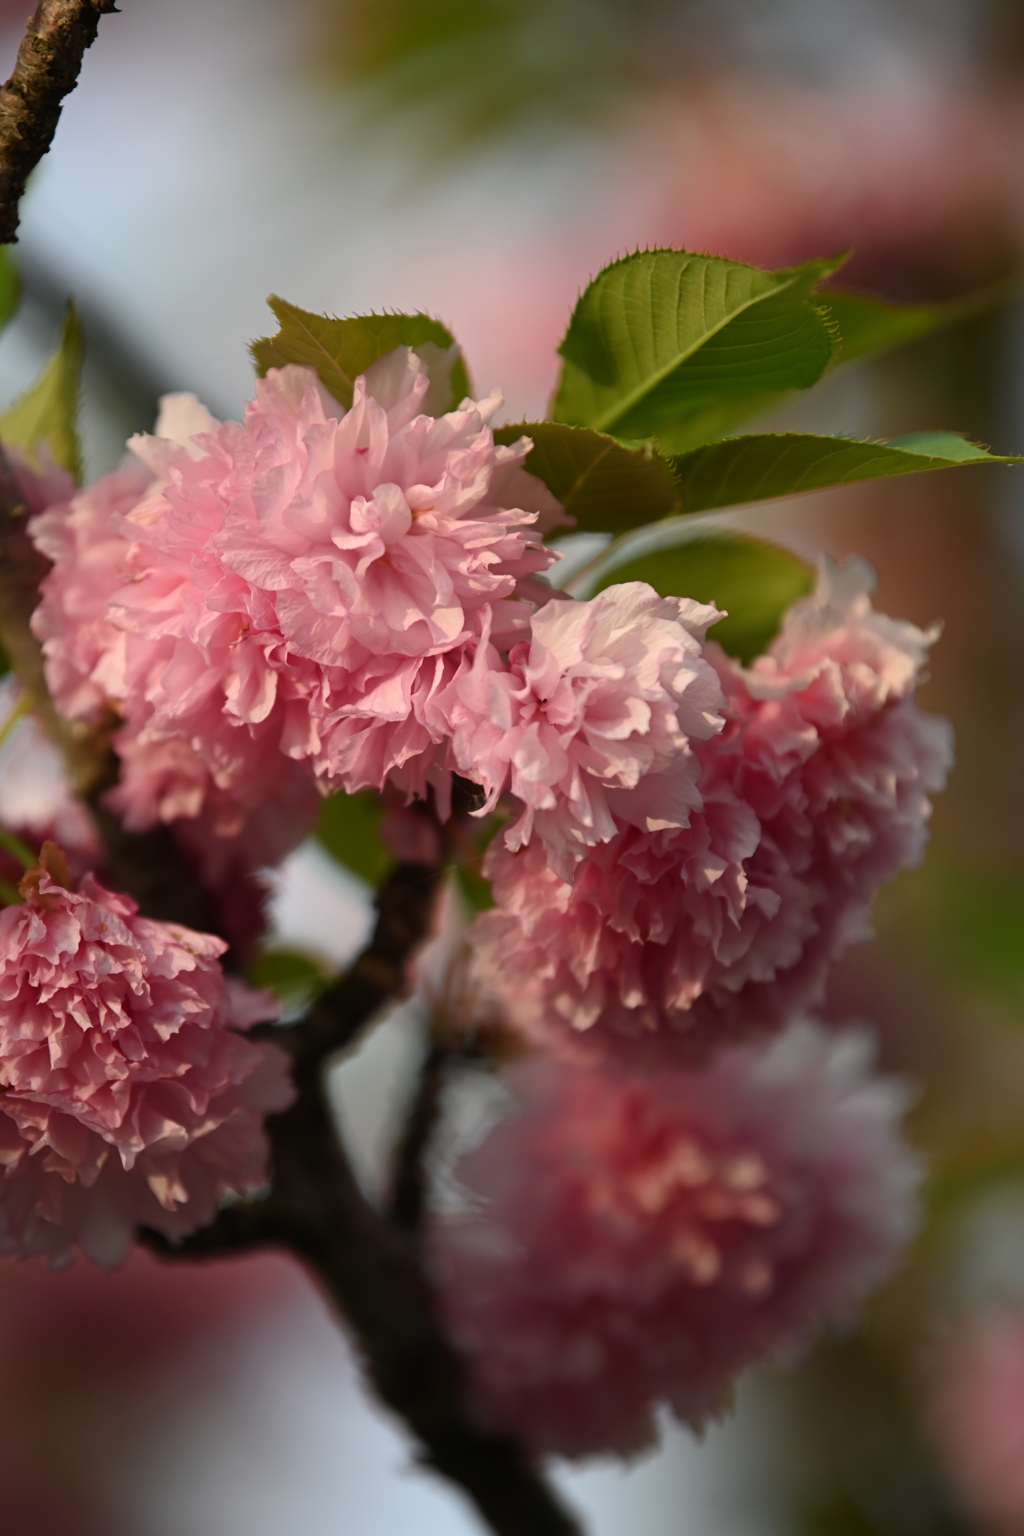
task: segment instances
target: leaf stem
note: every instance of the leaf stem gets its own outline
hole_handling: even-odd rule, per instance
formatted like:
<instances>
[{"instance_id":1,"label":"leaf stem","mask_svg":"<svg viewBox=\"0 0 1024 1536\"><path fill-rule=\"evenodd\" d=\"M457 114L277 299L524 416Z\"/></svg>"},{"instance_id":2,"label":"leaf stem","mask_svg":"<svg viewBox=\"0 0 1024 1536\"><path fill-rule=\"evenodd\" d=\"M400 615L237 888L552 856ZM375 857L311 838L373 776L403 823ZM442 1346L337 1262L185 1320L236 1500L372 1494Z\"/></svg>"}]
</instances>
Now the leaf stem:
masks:
<instances>
[{"instance_id":1,"label":"leaf stem","mask_svg":"<svg viewBox=\"0 0 1024 1536\"><path fill-rule=\"evenodd\" d=\"M30 696L22 690L14 705L0 726L0 747L5 742L20 719L30 713L32 705Z\"/></svg>"},{"instance_id":2,"label":"leaf stem","mask_svg":"<svg viewBox=\"0 0 1024 1536\"><path fill-rule=\"evenodd\" d=\"M38 855L34 853L23 840L5 829L0 828L0 848L4 849L21 864L26 871L33 868L39 861Z\"/></svg>"}]
</instances>

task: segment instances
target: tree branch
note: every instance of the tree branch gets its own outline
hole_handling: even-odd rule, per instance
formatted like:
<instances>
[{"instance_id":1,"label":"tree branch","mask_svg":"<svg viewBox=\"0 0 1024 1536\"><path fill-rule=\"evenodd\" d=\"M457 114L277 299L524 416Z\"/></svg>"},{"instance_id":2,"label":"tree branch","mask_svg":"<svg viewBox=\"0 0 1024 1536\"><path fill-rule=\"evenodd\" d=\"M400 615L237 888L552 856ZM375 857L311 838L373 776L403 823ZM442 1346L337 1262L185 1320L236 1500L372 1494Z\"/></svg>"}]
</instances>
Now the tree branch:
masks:
<instances>
[{"instance_id":1,"label":"tree branch","mask_svg":"<svg viewBox=\"0 0 1024 1536\"><path fill-rule=\"evenodd\" d=\"M149 1248L167 1258L195 1259L242 1251L263 1244L279 1244L299 1256L321 1281L356 1334L370 1378L381 1398L406 1421L423 1446L425 1462L457 1484L473 1501L497 1536L576 1536L578 1528L516 1441L478 1428L465 1406L461 1365L439 1325L411 1220L422 1204L422 1188L405 1190L399 1221L393 1222L373 1209L360 1190L335 1127L322 1079L328 1057L353 1042L386 1002L404 989L407 960L427 932L440 869L400 864L378 894L378 920L370 944L346 975L322 996L305 1020L290 1028L252 1031L285 1044L292 1053L296 1100L286 1112L267 1118L273 1183L265 1200L225 1207L210 1226L175 1244L153 1231L139 1234ZM434 1111L434 1080L413 1133L412 1159L417 1163Z\"/></svg>"},{"instance_id":2,"label":"tree branch","mask_svg":"<svg viewBox=\"0 0 1024 1536\"><path fill-rule=\"evenodd\" d=\"M415 864L400 864L392 871L375 898L378 916L371 942L342 977L320 995L305 1018L289 1028L271 1026L249 1032L254 1036L271 1039L288 1049L298 1062L317 1063L352 1044L387 1001L403 991L406 985L405 967L409 957L427 933L440 873L438 867Z\"/></svg>"},{"instance_id":3,"label":"tree branch","mask_svg":"<svg viewBox=\"0 0 1024 1536\"><path fill-rule=\"evenodd\" d=\"M427 1181L424 1160L440 1116L442 1093L452 1052L435 1040L430 1046L420 1068L416 1089L405 1122L401 1138L396 1149L393 1180L388 1209L389 1220L399 1229L414 1235L421 1225L427 1194Z\"/></svg>"},{"instance_id":4,"label":"tree branch","mask_svg":"<svg viewBox=\"0 0 1024 1536\"><path fill-rule=\"evenodd\" d=\"M28 177L52 143L64 98L76 85L85 51L95 40L100 16L117 10L113 0L43 0L28 23L13 74L0 91L0 243L16 242L19 219L19 204Z\"/></svg>"},{"instance_id":5,"label":"tree branch","mask_svg":"<svg viewBox=\"0 0 1024 1536\"><path fill-rule=\"evenodd\" d=\"M275 1175L267 1201L224 1208L213 1225L175 1244L153 1231L139 1234L148 1247L165 1258L194 1259L241 1251L267 1243L284 1245L305 1261L324 1285L356 1335L371 1380L382 1400L404 1419L423 1445L425 1462L454 1482L469 1496L497 1536L578 1536L578 1527L515 1441L480 1430L464 1409L462 1368L438 1325L415 1243L374 1211L360 1191L334 1128L321 1083L321 1068L307 1061L297 1072L298 1098L290 1109L267 1120Z\"/></svg>"}]
</instances>

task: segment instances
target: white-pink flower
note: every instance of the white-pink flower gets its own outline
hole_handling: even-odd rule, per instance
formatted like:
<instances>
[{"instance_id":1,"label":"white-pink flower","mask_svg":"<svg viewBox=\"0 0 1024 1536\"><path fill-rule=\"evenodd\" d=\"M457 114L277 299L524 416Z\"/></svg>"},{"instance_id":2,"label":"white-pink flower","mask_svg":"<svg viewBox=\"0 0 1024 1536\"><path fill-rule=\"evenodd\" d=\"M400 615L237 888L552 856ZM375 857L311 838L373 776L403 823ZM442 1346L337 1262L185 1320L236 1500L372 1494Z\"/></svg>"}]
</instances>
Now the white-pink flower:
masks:
<instances>
[{"instance_id":1,"label":"white-pink flower","mask_svg":"<svg viewBox=\"0 0 1024 1536\"><path fill-rule=\"evenodd\" d=\"M217 424L191 396L167 397L155 435L131 440L135 461L33 521L33 536L54 564L35 620L57 705L75 718L93 718L108 705L125 721L117 742L125 770L112 802L132 827L197 815L213 799L215 831L235 836L276 790L300 836L313 816L312 768L333 787L381 786L391 774L414 790L444 772L446 727L437 699L458 673L486 609L509 639L523 630L531 608L516 593L555 558L540 545L532 525L560 513L544 486L520 467L531 444L497 447L488 423L498 396L435 418L424 410L430 382L424 362L406 347L378 360L356 383L353 407L346 413L325 392L310 368L270 370L239 423Z\"/></svg>"},{"instance_id":2,"label":"white-pink flower","mask_svg":"<svg viewBox=\"0 0 1024 1536\"><path fill-rule=\"evenodd\" d=\"M504 837L507 848L521 848L536 833L546 845L551 866L567 880L586 847L612 839L622 821L652 830L685 826L702 801L697 786L699 767L690 743L707 739L721 729L723 696L716 674L702 656L706 627L721 616L716 609L682 598L663 598L643 582L612 586L590 602L551 601L533 615L529 636L512 647L506 663L484 635L470 668L454 683L451 711L454 757L462 773L484 786L489 809L508 788L524 808Z\"/></svg>"},{"instance_id":3,"label":"white-pink flower","mask_svg":"<svg viewBox=\"0 0 1024 1536\"><path fill-rule=\"evenodd\" d=\"M779 1024L821 997L829 965L851 944L868 936L871 901L880 885L923 854L930 792L942 786L952 754L948 723L918 712L911 697L932 636L873 612L868 598L870 571L856 561L841 572L826 565L816 593L792 608L769 652L746 671L711 644L707 649L724 687L726 722L723 732L695 745L702 805L685 827L648 831L617 818L619 828L610 842L588 849L569 882L561 879L537 848L513 854L493 844L487 859L498 908L478 918L474 934L479 966L488 985L507 997L511 1018L546 1040L586 1040L592 1048L665 1049L695 1060L726 1040Z\"/></svg>"},{"instance_id":4,"label":"white-pink flower","mask_svg":"<svg viewBox=\"0 0 1024 1536\"><path fill-rule=\"evenodd\" d=\"M251 1189L266 1178L265 1113L286 1107L292 1096L285 1054L273 1046L246 1041L237 1031L277 1014L276 1000L224 978L217 960L227 946L214 937L141 917L130 898L112 894L87 875L77 893L67 888L59 854L47 844L41 867L25 878L25 904L0 911L0 1252L44 1255L56 1265L70 1260L76 1245L97 1262L112 1266L122 1259L138 1225L149 1225L177 1238L209 1222L223 1193Z\"/></svg>"},{"instance_id":5,"label":"white-pink flower","mask_svg":"<svg viewBox=\"0 0 1024 1536\"><path fill-rule=\"evenodd\" d=\"M278 700L264 719L228 712L227 704L242 697L241 679L259 670L258 648L245 644L246 616L238 611L213 614L202 627L202 590L215 585L220 575L204 557L202 532L193 526L175 541L173 551L162 561L128 521L154 494L154 467L130 456L119 469L36 516L30 526L35 542L52 563L32 625L43 644L48 682L56 704L67 717L97 724L107 712L123 719L114 739L121 761L121 777L109 800L133 830L204 814L206 829L195 845L200 873L213 884L224 859L223 838L244 849L241 867L250 870L276 860L307 832L316 815L317 799L307 768L281 757L280 743L288 706ZM157 426L166 435L149 454L158 468L177 456L192 465L191 434L217 425L190 396L167 397ZM272 828L263 809L270 801L278 808Z\"/></svg>"},{"instance_id":6,"label":"white-pink flower","mask_svg":"<svg viewBox=\"0 0 1024 1536\"><path fill-rule=\"evenodd\" d=\"M893 1083L869 1076L863 1037L795 1025L769 1045L726 1050L702 1073L666 1069L648 1076L535 1058L507 1075L520 1104L454 1171L471 1200L462 1217L436 1221L428 1248L442 1315L467 1364L474 1406L487 1426L515 1432L535 1453L633 1453L654 1438L653 1410L662 1401L694 1428L726 1409L735 1374L754 1360L803 1346L823 1328L847 1325L860 1298L888 1274L914 1227L917 1165L898 1135L903 1095Z\"/></svg>"}]
</instances>

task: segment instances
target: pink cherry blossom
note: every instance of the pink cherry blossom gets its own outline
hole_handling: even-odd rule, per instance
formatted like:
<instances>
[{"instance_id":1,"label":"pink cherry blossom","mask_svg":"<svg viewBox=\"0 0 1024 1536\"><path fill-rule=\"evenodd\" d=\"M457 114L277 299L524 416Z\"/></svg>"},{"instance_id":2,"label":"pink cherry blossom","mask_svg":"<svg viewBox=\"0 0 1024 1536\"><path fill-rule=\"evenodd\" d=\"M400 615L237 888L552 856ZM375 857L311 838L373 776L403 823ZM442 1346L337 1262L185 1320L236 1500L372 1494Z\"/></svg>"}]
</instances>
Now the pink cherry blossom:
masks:
<instances>
[{"instance_id":1,"label":"pink cherry blossom","mask_svg":"<svg viewBox=\"0 0 1024 1536\"><path fill-rule=\"evenodd\" d=\"M463 652L478 638L483 610L506 642L524 629L531 607L518 596L555 557L539 544L532 525L556 520L561 510L541 483L521 469L530 444L496 447L488 421L501 400L496 396L435 418L424 411L431 380L420 357L401 347L356 379L354 405L346 413L325 392L310 368L271 369L239 423L218 424L191 396L168 396L155 435L132 439L133 461L32 522L35 540L54 563L35 619L56 701L72 718L95 719L110 706L125 722L116 740L124 771L110 802L132 828L204 814L216 836L242 838L266 857L259 808L276 798L275 842L288 847L307 829L316 810L311 767L332 787L381 786L391 774L403 789L422 791L445 776L447 723L438 701L466 664Z\"/></svg>"},{"instance_id":2,"label":"pink cherry blossom","mask_svg":"<svg viewBox=\"0 0 1024 1536\"><path fill-rule=\"evenodd\" d=\"M941 1342L931 1363L928 1417L935 1442L944 1455L946 1467L966 1509L984 1529L1010 1536L1024 1532L1024 1320L1018 1311L1005 1307L971 1320L960 1320Z\"/></svg>"},{"instance_id":3,"label":"pink cherry blossom","mask_svg":"<svg viewBox=\"0 0 1024 1536\"><path fill-rule=\"evenodd\" d=\"M128 514L136 513L155 484L152 468L131 456L119 469L34 518L30 528L37 545L52 562L32 624L43 644L49 687L59 708L70 718L98 725L107 712L120 714L125 722L114 738L122 765L121 780L108 798L132 830L203 813L206 827L194 840L200 873L212 886L227 855L221 839L243 848L246 871L276 860L303 836L315 818L317 798L307 770L279 755L283 707L268 721L231 720L218 705L226 696L212 659L241 674L248 660L238 656L238 622L221 624L219 638L204 649L166 618L176 599L195 612L204 575L199 549L182 544L175 550L176 569L162 573L171 595L157 605L152 547L132 537ZM159 427L164 462L179 453L191 463L189 447L175 446L175 432L187 445L190 432L217 425L191 397L171 396L164 401ZM123 590L139 592L144 588L154 605L144 626L127 626L112 601ZM276 811L271 824L268 801Z\"/></svg>"},{"instance_id":4,"label":"pink cherry blossom","mask_svg":"<svg viewBox=\"0 0 1024 1536\"><path fill-rule=\"evenodd\" d=\"M922 856L931 791L941 787L952 754L948 724L919 712L911 699L932 636L874 612L869 603L870 572L856 561L840 571L826 565L814 595L794 606L769 652L746 671L710 645L727 699L723 733L695 744L702 804L684 828L649 831L622 824L612 841L589 850L568 884L533 847L514 854L492 844L487 863L498 907L476 921L477 962L520 1026L547 1039L584 1039L594 1048L666 1049L696 1059L729 1038L780 1025L796 1010L819 1000L831 961L869 932L870 905L879 885Z\"/></svg>"},{"instance_id":5,"label":"pink cherry blossom","mask_svg":"<svg viewBox=\"0 0 1024 1536\"><path fill-rule=\"evenodd\" d=\"M574 1455L638 1451L654 1437L653 1410L662 1401L694 1428L726 1409L735 1373L758 1358L802 1348L821 1328L847 1325L860 1298L888 1274L913 1228L917 1165L897 1134L903 1095L894 1084L868 1075L863 1037L795 1025L769 1044L723 1051L704 1072L665 1069L650 1076L536 1058L507 1074L519 1106L454 1171L470 1199L461 1217L435 1222L430 1252L443 1317L468 1366L473 1402L486 1424L520 1434L533 1451Z\"/></svg>"},{"instance_id":6,"label":"pink cherry blossom","mask_svg":"<svg viewBox=\"0 0 1024 1536\"><path fill-rule=\"evenodd\" d=\"M262 1116L287 1105L292 1095L283 1051L246 1040L235 1031L276 1015L276 1000L224 978L217 960L226 947L218 938L141 917L129 897L112 894L87 875L76 893L65 886L60 856L47 844L42 867L25 878L25 904L0 911L0 1085L0 1252L46 1255L55 1265L69 1261L76 1245L97 1262L114 1265L124 1256L137 1225L149 1225L177 1238L209 1222L223 1193L251 1189L265 1180L267 1152Z\"/></svg>"},{"instance_id":7,"label":"pink cherry blossom","mask_svg":"<svg viewBox=\"0 0 1024 1536\"><path fill-rule=\"evenodd\" d=\"M710 737L723 726L721 685L702 653L707 626L721 616L715 608L678 598L662 598L647 584L636 582L610 587L590 602L551 601L533 615L529 637L512 647L506 664L484 635L470 668L455 683L452 709L453 753L460 770L486 788L488 810L508 788L525 809L504 835L507 848L520 849L535 832L544 841L552 867L567 881L586 847L615 837L618 819L650 830L688 825L691 812L700 807L697 761L690 744Z\"/></svg>"}]
</instances>

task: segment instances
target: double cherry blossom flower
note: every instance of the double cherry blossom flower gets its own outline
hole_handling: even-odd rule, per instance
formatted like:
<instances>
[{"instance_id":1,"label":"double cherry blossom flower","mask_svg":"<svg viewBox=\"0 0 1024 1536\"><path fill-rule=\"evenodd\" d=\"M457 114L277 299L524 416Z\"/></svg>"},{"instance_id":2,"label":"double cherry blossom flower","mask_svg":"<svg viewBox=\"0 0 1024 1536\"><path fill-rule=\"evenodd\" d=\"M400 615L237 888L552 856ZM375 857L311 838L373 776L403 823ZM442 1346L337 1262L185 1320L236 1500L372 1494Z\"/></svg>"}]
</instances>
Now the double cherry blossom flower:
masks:
<instances>
[{"instance_id":1,"label":"double cherry blossom flower","mask_svg":"<svg viewBox=\"0 0 1024 1536\"><path fill-rule=\"evenodd\" d=\"M819 999L830 962L864 933L877 886L922 855L930 793L941 786L952 754L948 730L912 702L933 635L874 612L867 567L823 565L815 593L791 609L769 651L745 669L713 643L718 608L632 581L580 602L550 588L544 534L566 519L548 489L524 468L531 440L497 446L490 424L499 395L434 416L428 363L402 347L367 368L344 411L307 367L271 369L239 423L218 424L192 396L171 396L121 468L82 490L28 476L33 538L52 563L34 620L56 706L74 721L113 721L122 774L108 801L132 829L170 822L211 888L232 889L252 869L279 862L314 823L318 791L388 790L389 798L429 795L444 820L455 773L480 786L480 814L505 817L484 862L496 901L456 945L462 989L518 1030L535 1055L508 1077L521 1105L457 1171L477 1201L470 1215L436 1223L427 1244L442 1311L466 1361L477 1414L541 1451L632 1450L646 1441L659 1399L693 1425L720 1409L737 1369L839 1322L892 1263L913 1222L914 1163L897 1138L899 1094L869 1075L860 1049L794 1019ZM0 1248L64 1260L75 1246L114 1262L140 1222L177 1236L208 1221L222 1193L250 1188L264 1175L263 1113L289 1098L279 1052L236 1033L268 1006L220 973L221 940L148 921L89 876L75 886L51 860L0 919Z\"/></svg>"}]
</instances>

